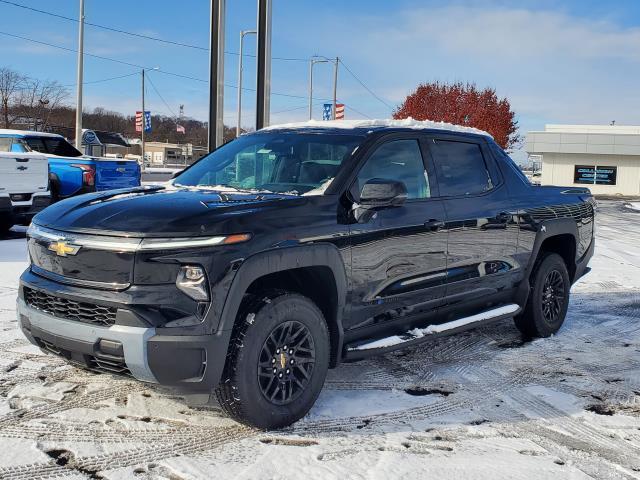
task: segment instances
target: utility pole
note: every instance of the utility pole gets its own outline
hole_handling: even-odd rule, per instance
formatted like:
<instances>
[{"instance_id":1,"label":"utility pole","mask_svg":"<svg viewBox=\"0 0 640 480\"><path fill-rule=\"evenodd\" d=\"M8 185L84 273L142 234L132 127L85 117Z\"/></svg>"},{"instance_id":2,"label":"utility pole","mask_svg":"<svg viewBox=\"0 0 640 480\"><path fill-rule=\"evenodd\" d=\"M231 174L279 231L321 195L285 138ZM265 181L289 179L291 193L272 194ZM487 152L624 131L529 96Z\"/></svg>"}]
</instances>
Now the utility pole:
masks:
<instances>
[{"instance_id":1,"label":"utility pole","mask_svg":"<svg viewBox=\"0 0 640 480\"><path fill-rule=\"evenodd\" d=\"M334 67L333 90L333 107L332 120L336 119L337 94L338 71L339 57L336 57L335 60Z\"/></svg>"},{"instance_id":2,"label":"utility pole","mask_svg":"<svg viewBox=\"0 0 640 480\"><path fill-rule=\"evenodd\" d=\"M209 86L209 112L208 135L208 148L210 152L223 144L224 138L223 107L224 97L224 44L225 22L225 6L226 0L211 0L210 31L210 63Z\"/></svg>"},{"instance_id":3,"label":"utility pole","mask_svg":"<svg viewBox=\"0 0 640 480\"><path fill-rule=\"evenodd\" d=\"M77 74L77 86L76 109L75 134L75 145L78 150L82 152L82 111L83 107L82 103L83 99L83 64L84 32L84 22L85 18L84 13L84 0L80 0L79 20L78 41Z\"/></svg>"},{"instance_id":4,"label":"utility pole","mask_svg":"<svg viewBox=\"0 0 640 480\"><path fill-rule=\"evenodd\" d=\"M237 108L237 118L236 137L240 137L241 133L242 100L243 72L243 62L244 40L244 36L251 34L257 34L257 30L244 30L240 32L239 62L238 71L238 85Z\"/></svg>"},{"instance_id":5,"label":"utility pole","mask_svg":"<svg viewBox=\"0 0 640 480\"><path fill-rule=\"evenodd\" d=\"M312 57L310 60L309 71L309 120L312 120L313 112L313 68L315 64L320 63L326 63L330 61L323 58Z\"/></svg>"},{"instance_id":6,"label":"utility pole","mask_svg":"<svg viewBox=\"0 0 640 480\"><path fill-rule=\"evenodd\" d=\"M271 54L272 18L272 0L258 0L258 8L257 35L258 39L257 52L257 71L256 86L257 90L256 101L256 130L259 130L269 125L270 119L271 74Z\"/></svg>"},{"instance_id":7,"label":"utility pole","mask_svg":"<svg viewBox=\"0 0 640 480\"><path fill-rule=\"evenodd\" d=\"M145 69L142 69L142 104L142 108L141 143L141 161L142 159L141 167L141 171L145 171L145 129L146 125L145 106Z\"/></svg>"}]
</instances>

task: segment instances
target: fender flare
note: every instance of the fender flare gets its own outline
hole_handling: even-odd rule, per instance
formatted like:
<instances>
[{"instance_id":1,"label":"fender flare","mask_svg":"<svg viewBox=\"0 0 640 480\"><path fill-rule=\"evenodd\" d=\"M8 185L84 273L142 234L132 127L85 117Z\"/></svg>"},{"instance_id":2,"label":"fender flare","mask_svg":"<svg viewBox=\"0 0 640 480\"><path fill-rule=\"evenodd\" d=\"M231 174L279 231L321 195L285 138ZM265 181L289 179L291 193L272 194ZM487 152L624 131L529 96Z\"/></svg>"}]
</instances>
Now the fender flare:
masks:
<instances>
[{"instance_id":1,"label":"fender flare","mask_svg":"<svg viewBox=\"0 0 640 480\"><path fill-rule=\"evenodd\" d=\"M342 320L345 311L347 288L347 276L344 263L339 250L335 245L328 243L319 243L315 244L287 247L261 252L253 255L244 260L235 275L227 294L217 328L217 332L230 331L233 327L244 295L251 284L256 280L269 274L305 267L327 267L332 271L337 291L337 296L335 318L336 329L335 348L337 363L341 355L344 335Z\"/></svg>"},{"instance_id":2,"label":"fender flare","mask_svg":"<svg viewBox=\"0 0 640 480\"><path fill-rule=\"evenodd\" d=\"M579 240L579 235L577 225L573 218L560 218L545 220L538 223L536 236L528 264L525 269L524 276L518 289L516 296L517 303L523 308L526 304L530 290L530 283L529 278L536 264L543 242L548 239L560 235L568 234L573 237L575 250L577 253L577 243Z\"/></svg>"}]
</instances>

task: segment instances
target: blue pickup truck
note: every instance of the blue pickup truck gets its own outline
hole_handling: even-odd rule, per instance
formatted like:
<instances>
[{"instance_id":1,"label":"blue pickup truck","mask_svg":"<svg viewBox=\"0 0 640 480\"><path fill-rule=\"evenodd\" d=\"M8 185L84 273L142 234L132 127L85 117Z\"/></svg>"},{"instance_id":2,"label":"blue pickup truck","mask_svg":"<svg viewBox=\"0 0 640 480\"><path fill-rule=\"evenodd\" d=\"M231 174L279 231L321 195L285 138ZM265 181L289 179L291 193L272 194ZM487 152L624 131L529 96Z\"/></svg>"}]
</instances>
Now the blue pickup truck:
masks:
<instances>
[{"instance_id":1,"label":"blue pickup truck","mask_svg":"<svg viewBox=\"0 0 640 480\"><path fill-rule=\"evenodd\" d=\"M7 150L13 152L39 152L47 155L49 159L50 175L50 186L52 202L84 193L139 186L140 182L140 167L136 160L112 159L105 159L83 155L61 135L39 132L0 129L0 139L11 139L11 144Z\"/></svg>"}]
</instances>

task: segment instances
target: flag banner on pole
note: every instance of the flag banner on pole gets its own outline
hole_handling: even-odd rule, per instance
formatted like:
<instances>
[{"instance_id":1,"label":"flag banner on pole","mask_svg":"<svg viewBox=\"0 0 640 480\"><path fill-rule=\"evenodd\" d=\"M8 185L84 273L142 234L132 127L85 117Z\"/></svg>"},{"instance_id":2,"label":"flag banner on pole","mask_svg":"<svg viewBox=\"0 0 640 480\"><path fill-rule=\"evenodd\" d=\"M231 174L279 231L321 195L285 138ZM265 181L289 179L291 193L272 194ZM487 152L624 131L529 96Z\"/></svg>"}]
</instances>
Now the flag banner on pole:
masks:
<instances>
[{"instance_id":1,"label":"flag banner on pole","mask_svg":"<svg viewBox=\"0 0 640 480\"><path fill-rule=\"evenodd\" d=\"M135 122L136 132L142 132L142 112L137 110L135 117ZM145 111L145 132L151 132L151 111Z\"/></svg>"},{"instance_id":2,"label":"flag banner on pole","mask_svg":"<svg viewBox=\"0 0 640 480\"><path fill-rule=\"evenodd\" d=\"M323 120L327 121L332 119L332 116L333 104L329 103L325 103L323 106Z\"/></svg>"},{"instance_id":3,"label":"flag banner on pole","mask_svg":"<svg viewBox=\"0 0 640 480\"><path fill-rule=\"evenodd\" d=\"M177 134L178 133L180 133L185 134L186 132L185 127L181 125L177 124L176 127Z\"/></svg>"},{"instance_id":4,"label":"flag banner on pole","mask_svg":"<svg viewBox=\"0 0 640 480\"><path fill-rule=\"evenodd\" d=\"M335 117L336 120L343 120L345 117L345 105L343 104L336 104L336 108Z\"/></svg>"}]
</instances>

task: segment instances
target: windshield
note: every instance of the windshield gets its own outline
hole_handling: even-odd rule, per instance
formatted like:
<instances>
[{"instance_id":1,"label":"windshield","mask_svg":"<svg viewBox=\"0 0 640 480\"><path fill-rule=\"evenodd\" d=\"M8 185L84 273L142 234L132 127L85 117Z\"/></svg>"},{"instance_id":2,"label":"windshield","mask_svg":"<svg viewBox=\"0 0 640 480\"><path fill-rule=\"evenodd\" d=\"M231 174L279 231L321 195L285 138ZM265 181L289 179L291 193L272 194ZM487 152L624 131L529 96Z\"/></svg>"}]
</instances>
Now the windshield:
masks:
<instances>
[{"instance_id":1,"label":"windshield","mask_svg":"<svg viewBox=\"0 0 640 480\"><path fill-rule=\"evenodd\" d=\"M362 136L337 134L277 133L276 132L243 136L223 146L205 157L177 177L173 183L177 186L190 186L204 188L220 188L224 187L241 190L254 190L293 194L322 194L336 174L340 166L363 140Z\"/></svg>"},{"instance_id":2,"label":"windshield","mask_svg":"<svg viewBox=\"0 0 640 480\"><path fill-rule=\"evenodd\" d=\"M78 157L82 155L77 149L61 137L25 137L25 140L31 150L42 153L50 154L67 157Z\"/></svg>"}]
</instances>

